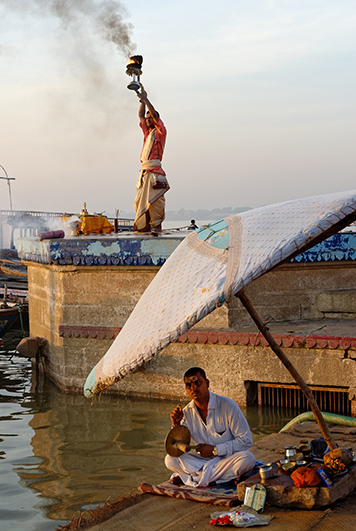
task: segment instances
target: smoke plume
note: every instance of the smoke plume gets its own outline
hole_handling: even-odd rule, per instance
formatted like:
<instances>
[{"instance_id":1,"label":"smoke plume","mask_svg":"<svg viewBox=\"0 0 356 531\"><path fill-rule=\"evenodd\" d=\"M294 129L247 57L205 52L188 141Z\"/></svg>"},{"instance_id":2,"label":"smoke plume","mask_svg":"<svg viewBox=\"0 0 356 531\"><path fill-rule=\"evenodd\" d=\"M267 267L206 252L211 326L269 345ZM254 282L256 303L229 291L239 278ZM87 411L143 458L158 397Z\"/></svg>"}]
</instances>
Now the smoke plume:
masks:
<instances>
[{"instance_id":1,"label":"smoke plume","mask_svg":"<svg viewBox=\"0 0 356 531\"><path fill-rule=\"evenodd\" d=\"M59 22L57 32L50 35L52 39L58 38L58 45L55 49L53 60L58 70L61 82L50 86L45 97L47 108L50 113L49 120L56 122L58 128L68 129L68 123L85 124L87 128L106 135L110 134L110 127L117 123L121 113L125 111L116 104L118 96L118 81L122 90L125 85L120 78L124 72L123 57L127 58L135 51L136 47L132 40L133 26L128 20L127 8L118 0L0 0L0 5L8 12L29 20L29 29L33 16L44 21L49 18ZM52 47L49 51L44 48L44 54L53 53ZM22 45L26 46L26 34ZM0 36L0 55L2 42ZM50 90L54 85L56 90Z\"/></svg>"},{"instance_id":2,"label":"smoke plume","mask_svg":"<svg viewBox=\"0 0 356 531\"><path fill-rule=\"evenodd\" d=\"M83 23L91 25L94 32L99 34L104 39L114 44L118 48L116 49L127 57L135 50L135 45L131 40L133 29L133 25L129 22L125 21L128 15L126 8L119 0L15 0L0 0L0 4L4 5L10 10L24 13L26 12L34 14L38 16L46 16L51 15L56 17L61 21L63 28L69 31L79 31Z\"/></svg>"}]
</instances>

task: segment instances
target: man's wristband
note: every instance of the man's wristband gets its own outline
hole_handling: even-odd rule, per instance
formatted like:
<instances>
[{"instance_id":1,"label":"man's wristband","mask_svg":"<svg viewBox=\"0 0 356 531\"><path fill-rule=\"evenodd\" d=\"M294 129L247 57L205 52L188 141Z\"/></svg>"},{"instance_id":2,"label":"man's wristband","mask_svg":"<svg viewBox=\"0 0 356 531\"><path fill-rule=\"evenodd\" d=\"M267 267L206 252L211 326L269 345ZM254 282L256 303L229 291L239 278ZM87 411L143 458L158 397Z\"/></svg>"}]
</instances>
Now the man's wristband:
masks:
<instances>
[{"instance_id":1,"label":"man's wristband","mask_svg":"<svg viewBox=\"0 0 356 531\"><path fill-rule=\"evenodd\" d=\"M214 457L219 455L218 454L217 446L215 445L212 451L212 454Z\"/></svg>"}]
</instances>

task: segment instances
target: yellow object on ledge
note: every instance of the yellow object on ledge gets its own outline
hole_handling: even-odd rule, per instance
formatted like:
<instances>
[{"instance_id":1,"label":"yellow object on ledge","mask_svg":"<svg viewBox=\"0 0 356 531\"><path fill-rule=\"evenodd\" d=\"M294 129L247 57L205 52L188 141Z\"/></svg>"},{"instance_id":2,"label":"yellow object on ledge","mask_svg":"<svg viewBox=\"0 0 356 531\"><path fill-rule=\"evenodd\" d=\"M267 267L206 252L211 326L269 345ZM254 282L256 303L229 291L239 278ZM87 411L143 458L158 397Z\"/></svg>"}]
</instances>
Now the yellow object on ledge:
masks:
<instances>
[{"instance_id":1,"label":"yellow object on ledge","mask_svg":"<svg viewBox=\"0 0 356 531\"><path fill-rule=\"evenodd\" d=\"M95 233L100 234L100 233L109 234L113 231L113 227L108 220L106 216L98 216L86 215L84 216L79 216L82 221L78 224L78 228L77 230L78 234L84 234L86 235L91 233Z\"/></svg>"}]
</instances>

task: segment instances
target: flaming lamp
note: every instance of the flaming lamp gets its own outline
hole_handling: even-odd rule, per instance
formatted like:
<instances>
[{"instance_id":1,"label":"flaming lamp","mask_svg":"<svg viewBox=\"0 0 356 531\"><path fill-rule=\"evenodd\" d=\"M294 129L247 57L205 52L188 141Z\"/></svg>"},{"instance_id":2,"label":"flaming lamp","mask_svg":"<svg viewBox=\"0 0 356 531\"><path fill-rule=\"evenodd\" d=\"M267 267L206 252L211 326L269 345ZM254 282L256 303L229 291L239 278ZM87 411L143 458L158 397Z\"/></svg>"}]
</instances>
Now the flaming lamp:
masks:
<instances>
[{"instance_id":1,"label":"flaming lamp","mask_svg":"<svg viewBox=\"0 0 356 531\"><path fill-rule=\"evenodd\" d=\"M129 58L129 61L126 67L126 75L132 76L132 80L127 87L128 89L138 91L140 88L140 75L142 75L142 67L143 57L139 55L136 55Z\"/></svg>"}]
</instances>

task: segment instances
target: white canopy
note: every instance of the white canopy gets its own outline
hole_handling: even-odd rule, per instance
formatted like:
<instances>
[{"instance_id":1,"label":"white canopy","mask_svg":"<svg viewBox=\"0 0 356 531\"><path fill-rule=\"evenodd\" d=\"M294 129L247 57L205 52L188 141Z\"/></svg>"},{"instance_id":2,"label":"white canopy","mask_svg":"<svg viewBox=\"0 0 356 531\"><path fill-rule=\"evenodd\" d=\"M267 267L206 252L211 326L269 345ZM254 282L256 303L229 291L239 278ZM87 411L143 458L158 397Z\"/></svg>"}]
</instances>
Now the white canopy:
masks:
<instances>
[{"instance_id":1,"label":"white canopy","mask_svg":"<svg viewBox=\"0 0 356 531\"><path fill-rule=\"evenodd\" d=\"M89 374L84 387L84 394L88 397L100 392L133 371L149 360L212 311L251 282L282 262L295 256L333 234L356 219L356 190L312 197L262 207L212 223L193 232L183 240L157 274L142 296L119 334L105 355Z\"/></svg>"}]
</instances>

